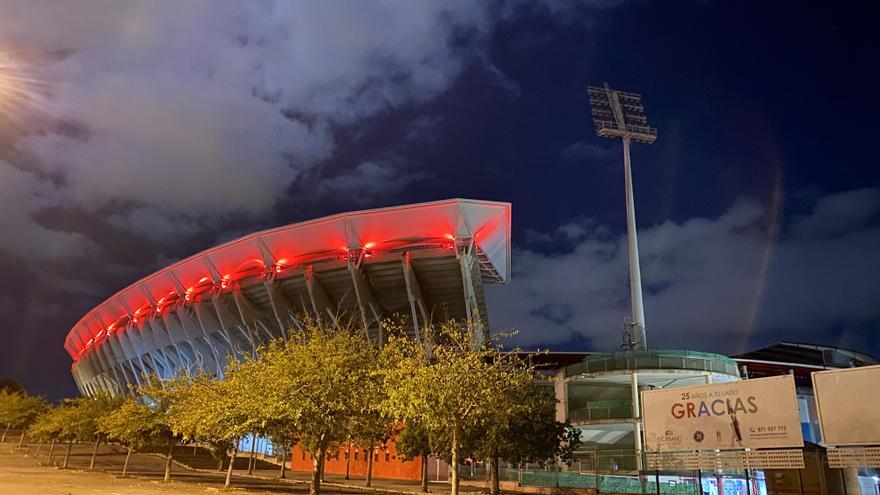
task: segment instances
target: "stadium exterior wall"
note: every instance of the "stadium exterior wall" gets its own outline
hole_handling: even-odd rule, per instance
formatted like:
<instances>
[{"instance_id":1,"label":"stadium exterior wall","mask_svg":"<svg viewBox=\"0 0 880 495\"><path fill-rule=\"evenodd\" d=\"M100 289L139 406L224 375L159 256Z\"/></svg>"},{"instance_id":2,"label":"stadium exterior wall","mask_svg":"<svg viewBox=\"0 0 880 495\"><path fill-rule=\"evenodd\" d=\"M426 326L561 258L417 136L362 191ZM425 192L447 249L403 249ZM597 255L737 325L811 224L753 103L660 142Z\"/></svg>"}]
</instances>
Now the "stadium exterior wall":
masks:
<instances>
[{"instance_id":1,"label":"stadium exterior wall","mask_svg":"<svg viewBox=\"0 0 880 495\"><path fill-rule=\"evenodd\" d=\"M510 203L455 199L340 214L251 234L197 254L161 270L125 288L89 312L70 330L64 345L74 361L70 370L82 395L92 395L101 391L115 395L128 393L149 373L165 379L177 372L203 371L222 378L228 359L253 354L258 346L272 339L287 339L305 314L328 322L343 314L355 315L369 340L379 346L385 338L381 322L390 315L408 316L407 331L412 338L421 339L421 329L431 322L433 315L442 315L468 322L478 338L486 338L488 323L483 287L487 283L508 283L510 271Z\"/></svg>"}]
</instances>

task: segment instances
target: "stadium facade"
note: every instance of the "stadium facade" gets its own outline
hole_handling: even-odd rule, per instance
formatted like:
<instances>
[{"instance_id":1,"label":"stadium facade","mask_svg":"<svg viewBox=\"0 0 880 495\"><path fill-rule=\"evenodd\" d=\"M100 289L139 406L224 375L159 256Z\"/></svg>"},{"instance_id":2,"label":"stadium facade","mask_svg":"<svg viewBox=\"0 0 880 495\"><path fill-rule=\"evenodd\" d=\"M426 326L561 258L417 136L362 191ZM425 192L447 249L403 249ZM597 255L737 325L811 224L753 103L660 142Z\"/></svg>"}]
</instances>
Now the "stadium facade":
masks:
<instances>
[{"instance_id":1,"label":"stadium facade","mask_svg":"<svg viewBox=\"0 0 880 495\"><path fill-rule=\"evenodd\" d=\"M194 255L149 275L120 291L85 315L68 333L64 346L73 359L72 374L82 395L99 393L126 394L149 373L166 379L179 370L208 372L222 378L228 359L253 354L260 345L274 339L285 339L298 328L302 315L331 320L342 314L357 315L367 338L378 345L385 337L381 322L391 315L407 315L408 335L421 340L421 330L436 314L469 322L478 339L487 337L488 322L483 285L509 282L511 207L509 203L460 199L432 202L339 214L251 234Z\"/></svg>"}]
</instances>

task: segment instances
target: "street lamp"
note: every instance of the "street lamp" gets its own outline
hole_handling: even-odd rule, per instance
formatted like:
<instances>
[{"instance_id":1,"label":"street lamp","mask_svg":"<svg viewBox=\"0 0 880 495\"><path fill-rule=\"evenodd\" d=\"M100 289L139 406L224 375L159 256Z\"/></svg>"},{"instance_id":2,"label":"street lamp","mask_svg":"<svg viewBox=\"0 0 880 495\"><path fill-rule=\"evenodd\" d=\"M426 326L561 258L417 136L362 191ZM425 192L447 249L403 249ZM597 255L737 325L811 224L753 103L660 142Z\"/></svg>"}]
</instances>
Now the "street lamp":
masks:
<instances>
[{"instance_id":1,"label":"street lamp","mask_svg":"<svg viewBox=\"0 0 880 495\"><path fill-rule=\"evenodd\" d=\"M641 285L641 281L633 195L630 156L630 142L654 143L657 136L657 130L647 124L640 94L613 90L605 82L604 87L588 86L588 94L597 135L606 138L621 138L623 146L626 196L627 231L632 313L632 319L627 328L625 347L640 351L646 348L645 321Z\"/></svg>"}]
</instances>

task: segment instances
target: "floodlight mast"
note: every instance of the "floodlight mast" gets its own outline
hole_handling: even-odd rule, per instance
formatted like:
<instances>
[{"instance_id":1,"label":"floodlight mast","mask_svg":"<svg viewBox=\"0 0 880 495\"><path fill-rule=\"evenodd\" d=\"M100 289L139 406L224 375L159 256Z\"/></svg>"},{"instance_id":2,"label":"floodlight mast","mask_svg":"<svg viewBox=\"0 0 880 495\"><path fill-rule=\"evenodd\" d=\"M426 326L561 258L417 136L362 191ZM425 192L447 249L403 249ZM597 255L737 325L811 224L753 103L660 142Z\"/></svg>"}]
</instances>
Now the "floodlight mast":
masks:
<instances>
[{"instance_id":1,"label":"floodlight mast","mask_svg":"<svg viewBox=\"0 0 880 495\"><path fill-rule=\"evenodd\" d=\"M606 82L603 87L588 86L588 91L596 133L601 137L622 139L624 159L628 249L632 314L628 338L625 346L635 350L642 350L646 348L646 335L636 228L630 153L630 141L653 143L658 135L656 129L648 126L640 94L612 90Z\"/></svg>"}]
</instances>

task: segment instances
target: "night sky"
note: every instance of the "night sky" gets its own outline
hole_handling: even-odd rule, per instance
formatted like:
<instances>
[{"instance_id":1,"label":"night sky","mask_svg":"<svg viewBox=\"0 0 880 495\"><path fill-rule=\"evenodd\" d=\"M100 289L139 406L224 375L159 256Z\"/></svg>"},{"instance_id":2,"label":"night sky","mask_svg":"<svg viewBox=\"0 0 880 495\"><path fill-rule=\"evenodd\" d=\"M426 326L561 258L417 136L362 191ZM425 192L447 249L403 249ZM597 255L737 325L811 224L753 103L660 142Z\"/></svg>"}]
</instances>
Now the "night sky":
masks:
<instances>
[{"instance_id":1,"label":"night sky","mask_svg":"<svg viewBox=\"0 0 880 495\"><path fill-rule=\"evenodd\" d=\"M0 378L17 378L32 392L55 398L76 393L62 341L70 327L91 308L130 283L178 259L250 232L344 211L457 197L513 202L513 275L511 284L487 289L492 330L519 329L511 344L564 351L615 350L628 306L622 159L619 143L594 136L585 86L606 81L617 89L641 92L652 125L660 129L657 143L632 149L649 346L735 353L782 340L834 345L880 355L880 179L876 143L880 133L880 40L871 3L756 2L476 1L156 2L0 0L0 333Z\"/></svg>"}]
</instances>

